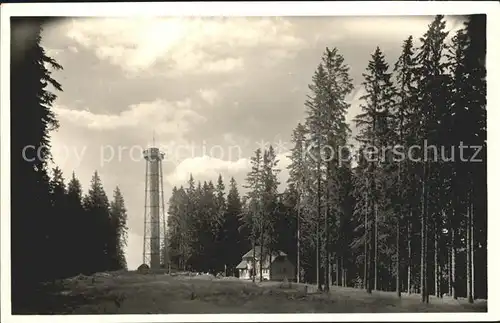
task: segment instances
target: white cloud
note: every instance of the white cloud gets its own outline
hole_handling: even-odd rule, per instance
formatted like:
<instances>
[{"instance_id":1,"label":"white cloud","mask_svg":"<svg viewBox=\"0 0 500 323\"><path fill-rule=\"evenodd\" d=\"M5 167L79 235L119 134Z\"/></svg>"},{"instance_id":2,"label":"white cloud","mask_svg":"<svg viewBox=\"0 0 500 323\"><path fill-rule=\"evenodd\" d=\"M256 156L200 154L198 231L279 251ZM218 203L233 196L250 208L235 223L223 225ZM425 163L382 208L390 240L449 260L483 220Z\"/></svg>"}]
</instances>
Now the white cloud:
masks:
<instances>
[{"instance_id":1,"label":"white cloud","mask_svg":"<svg viewBox=\"0 0 500 323\"><path fill-rule=\"evenodd\" d=\"M234 162L204 155L205 156L184 159L175 169L171 174L166 177L167 180L172 186L184 184L189 178L191 173L197 180L208 180L206 179L216 180L219 173L223 172L227 172L231 174L234 174L248 171L250 166L250 161L246 158L242 158Z\"/></svg>"},{"instance_id":2,"label":"white cloud","mask_svg":"<svg viewBox=\"0 0 500 323\"><path fill-rule=\"evenodd\" d=\"M202 155L204 156L191 157L183 159L176 167L174 171L170 175L166 176L167 181L172 185L179 185L187 182L191 173L196 178L215 180L220 172L226 172L231 174L244 173L246 174L251 168L250 159L241 157L231 162L232 158L227 158L227 156L222 156L219 158L208 155ZM280 181L286 182L288 172L286 168L291 162L288 156L290 155L290 151L288 151L277 155L278 162L277 167L280 171Z\"/></svg>"},{"instance_id":3,"label":"white cloud","mask_svg":"<svg viewBox=\"0 0 500 323\"><path fill-rule=\"evenodd\" d=\"M45 50L46 54L50 57L57 57L64 51L61 49L49 48L45 48ZM48 66L47 64L46 66Z\"/></svg>"},{"instance_id":4,"label":"white cloud","mask_svg":"<svg viewBox=\"0 0 500 323\"><path fill-rule=\"evenodd\" d=\"M79 52L77 47L73 46L69 46L68 49L70 51L74 53L78 53Z\"/></svg>"},{"instance_id":5,"label":"white cloud","mask_svg":"<svg viewBox=\"0 0 500 323\"><path fill-rule=\"evenodd\" d=\"M234 17L230 19L202 17L194 18L167 18L139 18L135 19L113 18L81 18L73 19L66 24L65 28L67 36L80 45L93 50L99 58L120 66L127 72L138 72L149 68L157 62L164 62L168 64L170 73L201 72L226 72L241 68L244 62L241 58L235 57L221 59L209 54L210 50L224 46L228 46L231 51L259 46L265 46L271 49L285 50L291 53L302 48L306 45L305 41L295 36L293 26L290 22L281 18L256 18ZM270 54L283 55L281 51L271 51Z\"/></svg>"},{"instance_id":6,"label":"white cloud","mask_svg":"<svg viewBox=\"0 0 500 323\"><path fill-rule=\"evenodd\" d=\"M129 232L128 234L127 245L125 249L125 254L127 262L127 266L129 270L135 270L138 266L142 264L142 256L143 252L142 247L143 237L137 233Z\"/></svg>"},{"instance_id":7,"label":"white cloud","mask_svg":"<svg viewBox=\"0 0 500 323\"><path fill-rule=\"evenodd\" d=\"M200 89L199 92L201 98L205 101L211 105L213 105L218 97L218 92L212 89Z\"/></svg>"},{"instance_id":8,"label":"white cloud","mask_svg":"<svg viewBox=\"0 0 500 323\"><path fill-rule=\"evenodd\" d=\"M385 40L392 41L396 40L402 42L411 35L414 37L415 42L422 36L423 36L434 19L434 16L393 16L391 17L385 16L361 17L351 17L338 21L332 22L332 30L338 30L344 34L344 37L366 38ZM461 18L446 15L445 20L447 24L447 30L454 29L461 25ZM338 32L330 36L333 37L338 37Z\"/></svg>"},{"instance_id":9,"label":"white cloud","mask_svg":"<svg viewBox=\"0 0 500 323\"><path fill-rule=\"evenodd\" d=\"M291 161L289 157L290 155L291 157L291 151L288 151L277 155L278 162L277 167L282 170L284 170L290 165Z\"/></svg>"},{"instance_id":10,"label":"white cloud","mask_svg":"<svg viewBox=\"0 0 500 323\"><path fill-rule=\"evenodd\" d=\"M77 125L83 125L91 129L108 130L115 130L119 128L129 127L154 129L157 133L161 134L165 133L181 135L190 129L190 125L205 121L205 118L194 111L190 107L192 102L188 99L183 101L173 102L169 102L162 100L158 100L132 105L128 109L117 114L99 114L93 113L87 110L75 110L64 107L58 106L54 109L59 118Z\"/></svg>"},{"instance_id":11,"label":"white cloud","mask_svg":"<svg viewBox=\"0 0 500 323\"><path fill-rule=\"evenodd\" d=\"M291 162L290 158L287 157L291 155L291 153L292 152L288 151L277 155L278 162L277 167L280 171L278 175L278 181L280 182L279 189L281 191L283 191L287 186L287 181L289 177L289 172L287 168L290 164Z\"/></svg>"},{"instance_id":12,"label":"white cloud","mask_svg":"<svg viewBox=\"0 0 500 323\"><path fill-rule=\"evenodd\" d=\"M354 88L354 89L351 93L350 99L348 99L348 103L351 105L347 112L346 118L348 122L353 122L354 118L360 113L361 113L361 105L364 101L360 98L366 94L365 88L361 85Z\"/></svg>"},{"instance_id":13,"label":"white cloud","mask_svg":"<svg viewBox=\"0 0 500 323\"><path fill-rule=\"evenodd\" d=\"M433 17L413 17L413 19L408 19L408 17L402 16L389 17L383 16L375 16L370 18L364 17L349 17L349 19L343 20L341 26L350 34L356 34L356 36L366 37L389 38L401 38L401 42L410 35L418 37L426 31L427 27L427 23L432 21Z\"/></svg>"},{"instance_id":14,"label":"white cloud","mask_svg":"<svg viewBox=\"0 0 500 323\"><path fill-rule=\"evenodd\" d=\"M229 144L235 144L238 142L235 139L235 138L234 134L230 133L224 133L223 136L224 141Z\"/></svg>"},{"instance_id":15,"label":"white cloud","mask_svg":"<svg viewBox=\"0 0 500 323\"><path fill-rule=\"evenodd\" d=\"M241 147L248 147L250 143L250 141L248 137L243 136L233 133L224 133L222 136L223 142L229 146L227 147L234 147L232 148Z\"/></svg>"},{"instance_id":16,"label":"white cloud","mask_svg":"<svg viewBox=\"0 0 500 323\"><path fill-rule=\"evenodd\" d=\"M201 71L212 72L229 72L237 70L241 70L243 67L243 59L241 58L225 58L227 59L214 60L216 61L209 62L202 66Z\"/></svg>"}]
</instances>

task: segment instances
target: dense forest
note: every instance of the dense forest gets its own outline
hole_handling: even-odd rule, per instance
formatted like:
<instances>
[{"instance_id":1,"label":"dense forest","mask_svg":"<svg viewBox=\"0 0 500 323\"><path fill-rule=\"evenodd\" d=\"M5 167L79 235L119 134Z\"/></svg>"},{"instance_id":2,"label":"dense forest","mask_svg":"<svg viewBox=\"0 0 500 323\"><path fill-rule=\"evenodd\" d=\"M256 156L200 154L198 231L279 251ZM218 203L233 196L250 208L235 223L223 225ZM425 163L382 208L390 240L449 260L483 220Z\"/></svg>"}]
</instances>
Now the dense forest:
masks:
<instances>
[{"instance_id":1,"label":"dense forest","mask_svg":"<svg viewBox=\"0 0 500 323\"><path fill-rule=\"evenodd\" d=\"M74 173L66 184L61 169L56 166L51 169L50 133L58 128L58 122L52 110L52 104L56 98L55 92L62 91L62 87L51 75L51 70L63 69L55 60L47 56L40 43L43 22L38 18L11 18L11 57L12 61L10 78L11 116L11 277L13 313L31 304L40 283L76 275L126 268L124 249L126 243L127 219L124 198L118 187L114 190L112 201L108 199L97 171L93 174L87 194L83 194L81 183Z\"/></svg>"},{"instance_id":2,"label":"dense forest","mask_svg":"<svg viewBox=\"0 0 500 323\"><path fill-rule=\"evenodd\" d=\"M361 113L354 119L355 137L346 117L350 105L347 99L354 89L349 68L338 48L326 49L313 75L305 105L305 120L292 131L294 146L290 155L289 177L285 192L279 192L277 157L272 147L256 151L251 161L252 167L245 182L246 193L241 197L235 180L231 179L226 197L224 181L196 183L193 177L182 187L174 188L169 202L168 245L171 265L186 269L233 274L242 254L257 245L286 252L298 266L297 277L298 281L318 284L319 289L328 290L331 284L375 290L414 293L420 293L423 302L429 302L429 295L465 297L471 302L476 298L487 298L486 120L485 15L468 16L463 28L450 36L443 16L438 15L418 41L411 36L402 41L401 54L393 66L388 63L381 48L375 48L364 74ZM342 149L354 140L356 149Z\"/></svg>"}]
</instances>

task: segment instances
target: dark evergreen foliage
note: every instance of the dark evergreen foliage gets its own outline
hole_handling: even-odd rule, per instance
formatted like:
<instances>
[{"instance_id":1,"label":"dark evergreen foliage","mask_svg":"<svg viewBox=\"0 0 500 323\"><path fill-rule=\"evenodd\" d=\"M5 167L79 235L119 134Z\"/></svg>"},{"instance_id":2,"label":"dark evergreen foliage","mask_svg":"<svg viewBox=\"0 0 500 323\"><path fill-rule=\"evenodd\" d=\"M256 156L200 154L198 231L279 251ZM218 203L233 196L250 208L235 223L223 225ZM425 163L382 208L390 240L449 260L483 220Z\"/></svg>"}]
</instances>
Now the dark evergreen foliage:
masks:
<instances>
[{"instance_id":1,"label":"dark evergreen foliage","mask_svg":"<svg viewBox=\"0 0 500 323\"><path fill-rule=\"evenodd\" d=\"M63 69L55 60L47 56L40 44L43 20L38 18L20 19L12 18L11 29L11 154L11 266L12 308L14 314L20 313L45 300L43 294L38 294L43 283L80 274L89 274L99 271L122 269L126 266L123 249L125 244L126 220L123 197L116 200L114 205L121 205L121 214L111 214L108 201L97 173L93 177L89 194L83 199L81 185L74 173L66 186L62 172L57 166L49 172L50 152L50 132L58 129L58 123L51 107L57 95L52 91L62 91L61 85L51 77L51 70Z\"/></svg>"}]
</instances>

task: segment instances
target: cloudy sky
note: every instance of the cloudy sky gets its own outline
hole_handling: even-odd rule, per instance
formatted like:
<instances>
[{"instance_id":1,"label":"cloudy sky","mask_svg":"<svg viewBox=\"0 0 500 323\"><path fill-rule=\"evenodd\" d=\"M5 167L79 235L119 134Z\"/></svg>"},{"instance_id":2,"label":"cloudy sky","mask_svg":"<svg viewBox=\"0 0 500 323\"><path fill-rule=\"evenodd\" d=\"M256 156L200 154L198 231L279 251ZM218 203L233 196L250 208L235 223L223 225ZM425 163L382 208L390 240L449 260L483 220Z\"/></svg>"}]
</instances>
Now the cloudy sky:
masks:
<instances>
[{"instance_id":1,"label":"cloudy sky","mask_svg":"<svg viewBox=\"0 0 500 323\"><path fill-rule=\"evenodd\" d=\"M136 268L141 262L144 207L144 181L145 163L141 155L142 149L151 144L155 132L155 143L168 153L163 165L165 200L169 198L172 187L184 184L191 172L197 180L215 180L220 172L227 183L232 175L241 185L249 168L248 160L255 149L269 143L278 148L281 169L287 166L286 153L293 128L305 118L304 107L308 85L325 47L337 47L350 67L356 87L351 96L352 106L348 116L350 121L359 111L360 82L370 56L378 44L391 65L399 55L403 40L412 35L418 38L424 33L433 16L415 17L366 17L196 18L120 19L86 18L68 19L46 27L43 34L43 46L65 69L54 73L54 77L62 84L64 92L59 94L55 107L61 126L52 136L54 160L68 177L75 171L86 191L94 170L98 171L110 199L115 186L120 186L125 198L130 227L127 254L129 268ZM456 28L455 20L449 17L449 28ZM280 176L283 183L287 176L284 170Z\"/></svg>"}]
</instances>

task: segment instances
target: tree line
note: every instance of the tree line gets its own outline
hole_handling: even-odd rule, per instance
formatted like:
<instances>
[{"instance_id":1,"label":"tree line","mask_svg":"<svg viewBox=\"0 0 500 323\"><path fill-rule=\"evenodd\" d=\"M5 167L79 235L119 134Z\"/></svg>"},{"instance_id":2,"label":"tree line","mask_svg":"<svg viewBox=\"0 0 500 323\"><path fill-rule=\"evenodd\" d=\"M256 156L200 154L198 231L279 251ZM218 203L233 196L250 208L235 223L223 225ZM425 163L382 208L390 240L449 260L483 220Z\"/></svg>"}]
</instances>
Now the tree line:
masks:
<instances>
[{"instance_id":1,"label":"tree line","mask_svg":"<svg viewBox=\"0 0 500 323\"><path fill-rule=\"evenodd\" d=\"M174 188L170 204L169 235L170 255L181 268L220 270L223 266L234 268L245 252L258 245L274 250L283 250L297 266L297 281L317 283L319 290L328 290L332 284L375 290L414 293L420 293L423 302L429 302L429 295L465 297L471 302L478 297L487 298L486 102L485 37L485 15L471 15L454 35L449 35L444 17L439 14L428 27L428 31L416 41L412 35L403 41L400 56L392 67L388 63L381 48L375 48L364 72L361 112L355 117L353 130L346 118L354 88L349 68L338 48L326 48L314 73L305 104L306 119L295 127L292 134L293 148L290 154L289 178L284 192L278 192L277 159L273 147L255 151L245 185L247 192L240 199L235 181L231 179L229 195L224 199L224 186L220 175L217 186L210 182L196 185L192 176L185 188Z\"/></svg>"},{"instance_id":2,"label":"tree line","mask_svg":"<svg viewBox=\"0 0 500 323\"><path fill-rule=\"evenodd\" d=\"M168 260L172 269L201 271L216 274L221 272L227 275L237 275L236 267L241 260L242 255L258 245L270 250L282 250L294 258L297 248L292 242L295 240L296 228L293 197L288 190L279 194L277 176L278 172L276 155L272 147L262 152L258 150L255 157L252 157L252 169L248 174L245 185L248 193L241 196L235 178L230 178L229 187L226 194L226 185L220 173L216 185L212 181L196 182L192 175L184 186L174 187L168 205ZM262 279L262 272L253 274Z\"/></svg>"},{"instance_id":3,"label":"tree line","mask_svg":"<svg viewBox=\"0 0 500 323\"><path fill-rule=\"evenodd\" d=\"M377 47L373 53L364 74L361 113L355 117L357 150L344 149L350 130L345 118L349 104L346 99L353 89L348 67L337 48L326 50L313 77L306 106L307 117L305 123L297 126L293 134L294 146L290 168L290 181L299 196L296 208L299 213L302 259L301 265L315 271L318 287L328 290L332 280L341 285L363 287L369 294L373 290L420 293L423 301L428 303L430 295L466 296L471 303L476 296L486 297L486 218L486 123L485 42L480 33L485 31L485 16L471 16L449 41L443 16L437 15L417 44L411 35L403 42L401 55L393 67L388 64L381 49ZM304 146L312 152L304 155Z\"/></svg>"},{"instance_id":4,"label":"tree line","mask_svg":"<svg viewBox=\"0 0 500 323\"><path fill-rule=\"evenodd\" d=\"M248 246L246 234L239 230L240 223L239 219L243 206L236 182L232 177L229 184L229 190L226 198L225 185L220 174L216 185L211 181L202 183L196 182L191 174L186 186L174 187L169 201L168 212L168 252L170 267L182 270L193 270L212 273L225 272L229 275L233 275L236 266L240 260L242 254L247 251Z\"/></svg>"},{"instance_id":5,"label":"tree line","mask_svg":"<svg viewBox=\"0 0 500 323\"><path fill-rule=\"evenodd\" d=\"M38 18L11 18L11 51L12 63L10 80L11 112L11 280L13 312L19 311L32 303L41 283L81 274L90 274L101 271L127 269L124 252L127 236L127 214L123 196L118 187L114 190L112 201L108 199L97 171L93 175L88 192L84 194L79 180L74 173L66 184L61 168L56 166L50 170L50 133L58 128L59 124L51 106L56 99L55 92L62 91L62 86L51 75L53 70L59 70L63 67L47 54L41 44L42 20Z\"/></svg>"}]
</instances>

